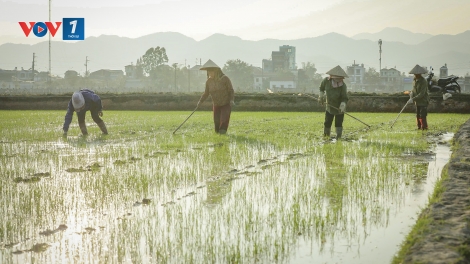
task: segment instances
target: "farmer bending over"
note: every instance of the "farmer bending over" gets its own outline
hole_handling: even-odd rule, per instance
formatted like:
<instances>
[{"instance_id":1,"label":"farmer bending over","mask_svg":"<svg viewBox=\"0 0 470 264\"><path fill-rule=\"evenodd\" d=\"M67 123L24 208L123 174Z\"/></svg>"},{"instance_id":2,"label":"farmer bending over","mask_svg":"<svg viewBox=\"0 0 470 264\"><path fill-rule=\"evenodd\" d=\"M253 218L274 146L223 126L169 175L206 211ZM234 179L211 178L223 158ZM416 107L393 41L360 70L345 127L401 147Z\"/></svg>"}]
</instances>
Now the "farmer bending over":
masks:
<instances>
[{"instance_id":1,"label":"farmer bending over","mask_svg":"<svg viewBox=\"0 0 470 264\"><path fill-rule=\"evenodd\" d=\"M106 126L104 122L101 118L99 118L103 116L101 98L92 91L88 89L83 89L77 92L74 92L68 106L67 112L65 116L65 121L63 126L64 136L67 136L68 129L72 120L74 110L77 114L79 127L83 135L88 135L87 128L85 122L85 113L89 110L94 121L100 128L103 134L107 135L108 134Z\"/></svg>"}]
</instances>

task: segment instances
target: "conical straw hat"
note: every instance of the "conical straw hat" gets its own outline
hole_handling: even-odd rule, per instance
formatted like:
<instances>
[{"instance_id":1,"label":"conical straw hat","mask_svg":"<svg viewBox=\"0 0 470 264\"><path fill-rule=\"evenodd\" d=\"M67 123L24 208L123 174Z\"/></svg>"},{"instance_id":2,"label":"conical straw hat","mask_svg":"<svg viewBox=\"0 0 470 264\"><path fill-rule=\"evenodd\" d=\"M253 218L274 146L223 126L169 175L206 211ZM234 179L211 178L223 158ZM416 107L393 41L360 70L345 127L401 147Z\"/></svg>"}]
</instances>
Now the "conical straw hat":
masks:
<instances>
[{"instance_id":1,"label":"conical straw hat","mask_svg":"<svg viewBox=\"0 0 470 264\"><path fill-rule=\"evenodd\" d=\"M345 77L347 78L348 76L344 70L338 65L327 72L325 73L327 74L336 76Z\"/></svg>"},{"instance_id":2,"label":"conical straw hat","mask_svg":"<svg viewBox=\"0 0 470 264\"><path fill-rule=\"evenodd\" d=\"M426 70L417 64L409 73L412 74L426 74L427 72L427 70Z\"/></svg>"},{"instance_id":3,"label":"conical straw hat","mask_svg":"<svg viewBox=\"0 0 470 264\"><path fill-rule=\"evenodd\" d=\"M220 70L220 67L213 62L213 61L209 59L200 69L201 70L206 70L210 68L219 68Z\"/></svg>"}]
</instances>

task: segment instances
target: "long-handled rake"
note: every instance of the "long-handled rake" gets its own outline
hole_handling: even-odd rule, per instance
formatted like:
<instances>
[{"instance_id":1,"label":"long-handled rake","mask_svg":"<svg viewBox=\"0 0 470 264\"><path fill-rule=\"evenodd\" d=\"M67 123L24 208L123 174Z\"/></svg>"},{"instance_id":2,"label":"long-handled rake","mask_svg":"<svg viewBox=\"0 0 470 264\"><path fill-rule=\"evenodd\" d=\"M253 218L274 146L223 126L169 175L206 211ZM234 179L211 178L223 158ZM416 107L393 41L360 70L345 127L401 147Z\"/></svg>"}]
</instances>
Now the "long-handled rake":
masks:
<instances>
[{"instance_id":1,"label":"long-handled rake","mask_svg":"<svg viewBox=\"0 0 470 264\"><path fill-rule=\"evenodd\" d=\"M400 115L406 107L408 105L408 101L403 108L401 110L396 118L391 125L390 127L391 129L396 122Z\"/></svg>"},{"instance_id":2,"label":"long-handled rake","mask_svg":"<svg viewBox=\"0 0 470 264\"><path fill-rule=\"evenodd\" d=\"M396 118L391 125L390 127L391 129L399 117L400 115L404 110L408 104L408 100L407 102L401 110ZM412 93L410 93L410 100L412 97Z\"/></svg>"},{"instance_id":3,"label":"long-handled rake","mask_svg":"<svg viewBox=\"0 0 470 264\"><path fill-rule=\"evenodd\" d=\"M198 105L191 114L173 131L173 133L174 135L176 131L190 118L198 108Z\"/></svg>"},{"instance_id":4,"label":"long-handled rake","mask_svg":"<svg viewBox=\"0 0 470 264\"><path fill-rule=\"evenodd\" d=\"M346 112L343 112L343 113L356 120L367 126L369 129L370 127L371 126L367 124L355 117ZM308 97L312 98L318 101L318 98L315 97L307 94L301 94L301 93L297 95L301 96L304 95ZM338 108L327 103L327 105L328 105L333 108L341 112L342 111Z\"/></svg>"}]
</instances>

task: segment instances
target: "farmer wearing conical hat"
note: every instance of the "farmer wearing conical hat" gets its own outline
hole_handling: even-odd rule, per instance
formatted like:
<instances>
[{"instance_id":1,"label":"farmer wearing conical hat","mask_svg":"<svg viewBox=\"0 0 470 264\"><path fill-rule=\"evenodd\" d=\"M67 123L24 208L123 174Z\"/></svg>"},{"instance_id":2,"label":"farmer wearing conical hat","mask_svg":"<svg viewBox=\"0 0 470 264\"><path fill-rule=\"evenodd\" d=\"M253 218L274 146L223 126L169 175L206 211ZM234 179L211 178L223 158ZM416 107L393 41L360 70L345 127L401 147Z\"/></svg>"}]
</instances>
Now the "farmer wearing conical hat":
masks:
<instances>
[{"instance_id":1,"label":"farmer wearing conical hat","mask_svg":"<svg viewBox=\"0 0 470 264\"><path fill-rule=\"evenodd\" d=\"M73 117L73 113L76 112L78 119L78 123L82 133L84 136L88 134L87 129L85 122L85 115L88 109L91 113L92 118L99 127L104 135L108 133L106 126L104 122L101 118L99 118L103 116L101 98L92 91L88 89L84 89L73 93L71 100L69 101L68 108L65 118L65 121L63 126L64 136L67 136L68 130Z\"/></svg>"},{"instance_id":2,"label":"farmer wearing conical hat","mask_svg":"<svg viewBox=\"0 0 470 264\"><path fill-rule=\"evenodd\" d=\"M321 82L320 87L320 96L319 100L322 105L326 102L326 106L324 128L324 136L330 136L331 131L331 127L334 119L335 123L336 133L336 137L337 139L341 138L342 134L343 128L344 113L346 108L346 103L348 102L347 87L344 82L344 78L349 76L344 71L339 65L328 71L329 77L327 77Z\"/></svg>"},{"instance_id":3,"label":"farmer wearing conical hat","mask_svg":"<svg viewBox=\"0 0 470 264\"><path fill-rule=\"evenodd\" d=\"M209 95L211 96L213 104L213 116L215 132L221 134L226 134L229 124L231 112L231 108L234 104L234 90L230 80L222 71L220 67L215 64L212 60L208 60L199 70L207 70L207 79L204 93L201 97L197 105L198 106L206 100Z\"/></svg>"},{"instance_id":4,"label":"farmer wearing conical hat","mask_svg":"<svg viewBox=\"0 0 470 264\"><path fill-rule=\"evenodd\" d=\"M428 92L428 85L426 79L421 75L427 73L427 70L418 65L416 65L409 73L414 75L412 94L413 97L409 98L408 104L415 103L416 107L416 117L418 129L426 130L428 129L427 118L427 107L429 103L430 99Z\"/></svg>"}]
</instances>

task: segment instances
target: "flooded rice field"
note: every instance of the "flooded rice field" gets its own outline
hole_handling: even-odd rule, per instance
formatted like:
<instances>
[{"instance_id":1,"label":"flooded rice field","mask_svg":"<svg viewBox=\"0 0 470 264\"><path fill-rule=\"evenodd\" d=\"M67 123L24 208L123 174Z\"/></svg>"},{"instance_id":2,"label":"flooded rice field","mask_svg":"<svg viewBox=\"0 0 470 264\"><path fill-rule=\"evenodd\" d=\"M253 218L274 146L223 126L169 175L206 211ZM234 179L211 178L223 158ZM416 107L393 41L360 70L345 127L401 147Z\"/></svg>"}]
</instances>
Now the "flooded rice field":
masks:
<instances>
[{"instance_id":1,"label":"flooded rice field","mask_svg":"<svg viewBox=\"0 0 470 264\"><path fill-rule=\"evenodd\" d=\"M0 111L0 263L299 263L378 263L390 262L424 206L450 156L450 140L460 125L468 119L468 115L448 114L432 114L428 116L430 131L416 131L414 114L403 114L391 130L390 125L397 114L353 113L356 117L368 124L370 128L345 116L343 140L326 139L321 136L323 129L323 113L233 112L228 135L217 135L212 130L212 112L196 112L177 133L171 134L191 112L137 112L107 111L104 118L110 135L104 136L87 115L88 137L81 136L75 116L67 138L62 137L62 125L65 111Z\"/></svg>"}]
</instances>

